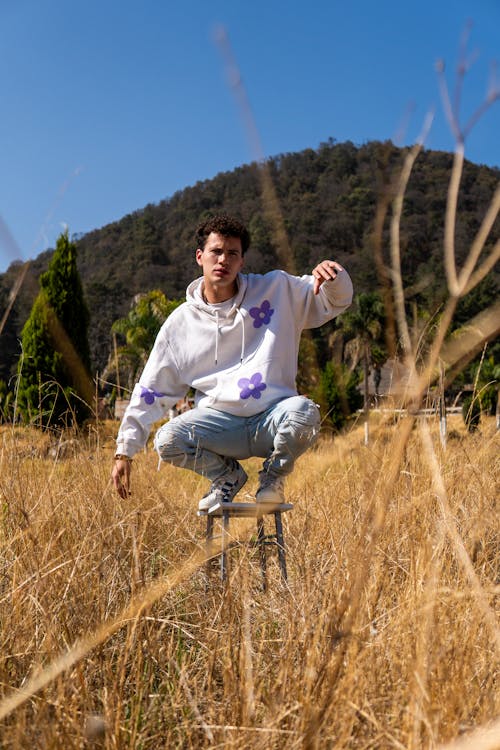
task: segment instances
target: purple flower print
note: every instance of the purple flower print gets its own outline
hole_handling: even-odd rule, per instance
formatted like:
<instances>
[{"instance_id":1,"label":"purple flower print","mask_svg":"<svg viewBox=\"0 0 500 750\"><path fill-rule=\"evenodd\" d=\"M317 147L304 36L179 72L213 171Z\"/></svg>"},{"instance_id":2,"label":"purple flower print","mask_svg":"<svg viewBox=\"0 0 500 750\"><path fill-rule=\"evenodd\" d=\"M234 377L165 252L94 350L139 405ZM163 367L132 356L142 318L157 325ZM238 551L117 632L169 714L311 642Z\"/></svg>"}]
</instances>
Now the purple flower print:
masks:
<instances>
[{"instance_id":1,"label":"purple flower print","mask_svg":"<svg viewBox=\"0 0 500 750\"><path fill-rule=\"evenodd\" d=\"M272 309L268 300L264 300L260 307L252 307L249 312L251 317L254 318L253 325L255 328L259 328L263 325L269 325L271 317L274 313L274 309Z\"/></svg>"},{"instance_id":2,"label":"purple flower print","mask_svg":"<svg viewBox=\"0 0 500 750\"><path fill-rule=\"evenodd\" d=\"M250 396L256 399L260 399L262 391L266 389L266 384L262 380L262 374L258 372L253 374L250 379L246 378L241 378L238 382L238 387L241 389L240 398L244 399L248 399Z\"/></svg>"},{"instance_id":3,"label":"purple flower print","mask_svg":"<svg viewBox=\"0 0 500 750\"><path fill-rule=\"evenodd\" d=\"M141 391L140 398L144 398L146 404L150 405L154 403L155 397L158 398L163 397L165 394L146 388L141 386Z\"/></svg>"}]
</instances>

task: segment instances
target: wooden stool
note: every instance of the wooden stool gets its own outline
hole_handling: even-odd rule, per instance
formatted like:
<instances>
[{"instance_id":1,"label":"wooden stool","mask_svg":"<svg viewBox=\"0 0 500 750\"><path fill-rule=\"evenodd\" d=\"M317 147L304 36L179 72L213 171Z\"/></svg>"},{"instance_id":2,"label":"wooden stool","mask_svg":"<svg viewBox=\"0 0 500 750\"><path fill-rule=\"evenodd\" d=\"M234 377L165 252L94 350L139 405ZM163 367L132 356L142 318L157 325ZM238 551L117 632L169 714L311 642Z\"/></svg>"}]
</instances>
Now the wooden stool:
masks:
<instances>
[{"instance_id":1,"label":"wooden stool","mask_svg":"<svg viewBox=\"0 0 500 750\"><path fill-rule=\"evenodd\" d=\"M207 517L206 536L206 542L207 550L211 548L214 538L214 522L216 518L221 519L221 536L220 571L221 580L226 581L228 573L228 542L229 520L232 517L246 518L253 517L257 519L257 544L259 548L260 565L262 574L263 590L267 590L267 561L266 546L274 546L277 550L279 565L283 581L287 581L286 555L281 514L292 509L294 505L286 503L276 505L260 503L238 502L230 502L226 503L219 503L204 511L198 511L198 515ZM274 533L266 534L264 526L264 516L274 515L275 527ZM207 574L209 573L210 559L207 564Z\"/></svg>"}]
</instances>

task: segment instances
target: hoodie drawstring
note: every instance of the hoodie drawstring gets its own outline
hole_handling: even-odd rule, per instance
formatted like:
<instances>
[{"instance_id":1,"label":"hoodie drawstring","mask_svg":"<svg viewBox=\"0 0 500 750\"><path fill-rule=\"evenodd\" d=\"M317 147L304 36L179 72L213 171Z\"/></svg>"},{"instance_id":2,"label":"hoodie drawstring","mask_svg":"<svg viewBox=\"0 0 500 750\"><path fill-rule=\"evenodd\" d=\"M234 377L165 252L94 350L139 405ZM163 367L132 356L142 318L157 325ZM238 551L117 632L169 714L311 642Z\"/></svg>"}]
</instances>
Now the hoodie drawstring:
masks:
<instances>
[{"instance_id":1,"label":"hoodie drawstring","mask_svg":"<svg viewBox=\"0 0 500 750\"><path fill-rule=\"evenodd\" d=\"M243 361L245 350L245 332L244 317L239 307L236 308L236 313L240 318L242 329L241 345L240 360L240 365Z\"/></svg>"},{"instance_id":2,"label":"hoodie drawstring","mask_svg":"<svg viewBox=\"0 0 500 750\"><path fill-rule=\"evenodd\" d=\"M218 351L219 329L219 313L216 309L215 313L216 325L215 346L215 363L217 366L218 358Z\"/></svg>"}]
</instances>

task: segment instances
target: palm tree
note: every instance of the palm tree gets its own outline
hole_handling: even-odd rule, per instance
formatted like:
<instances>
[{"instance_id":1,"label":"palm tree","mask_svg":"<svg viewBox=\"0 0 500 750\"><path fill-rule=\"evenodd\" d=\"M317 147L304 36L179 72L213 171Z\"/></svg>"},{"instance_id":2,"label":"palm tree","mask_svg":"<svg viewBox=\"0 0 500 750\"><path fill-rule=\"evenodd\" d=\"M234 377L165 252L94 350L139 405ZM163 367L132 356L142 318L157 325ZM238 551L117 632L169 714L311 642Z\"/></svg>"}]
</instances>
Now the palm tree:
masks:
<instances>
[{"instance_id":1,"label":"palm tree","mask_svg":"<svg viewBox=\"0 0 500 750\"><path fill-rule=\"evenodd\" d=\"M112 333L120 335L125 339L125 343L116 349L116 353L110 357L103 376L108 378L113 372L118 380L121 371L125 371L126 379L129 390L131 390L140 370L144 367L161 325L173 311L184 300L168 300L161 290L154 290L145 294L137 296L131 309L126 317L116 320L112 327Z\"/></svg>"},{"instance_id":2,"label":"palm tree","mask_svg":"<svg viewBox=\"0 0 500 750\"><path fill-rule=\"evenodd\" d=\"M384 327L384 306L380 295L375 292L357 294L354 300L354 307L342 316L342 326L345 333L349 338L345 348L345 354L350 363L350 367L353 371L362 361L364 377L364 408L365 430L365 444L368 444L368 430L369 396L368 382L370 365L373 360L373 351L376 346L379 351L383 348L382 338Z\"/></svg>"}]
</instances>

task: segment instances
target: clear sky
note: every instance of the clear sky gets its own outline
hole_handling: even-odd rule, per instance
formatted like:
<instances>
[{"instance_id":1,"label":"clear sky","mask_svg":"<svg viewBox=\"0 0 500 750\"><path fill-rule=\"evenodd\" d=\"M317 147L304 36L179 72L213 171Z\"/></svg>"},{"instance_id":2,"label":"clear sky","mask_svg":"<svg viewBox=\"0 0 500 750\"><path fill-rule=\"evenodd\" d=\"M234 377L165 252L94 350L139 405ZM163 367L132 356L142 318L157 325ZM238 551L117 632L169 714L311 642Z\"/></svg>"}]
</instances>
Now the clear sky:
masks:
<instances>
[{"instance_id":1,"label":"clear sky","mask_svg":"<svg viewBox=\"0 0 500 750\"><path fill-rule=\"evenodd\" d=\"M426 146L451 151L455 144L442 112L435 62L444 58L448 80L452 85L466 22L473 21L467 48L473 65L466 76L462 100L464 122L484 99L492 76L492 63L500 61L500 0L378 0L60 0L0 0L0 272L15 258L29 259L53 244L66 224L71 234L90 231L193 184L252 161L256 157L213 30L220 24L225 27L243 80L266 157L317 146L330 138L361 144L374 139L393 139L399 146L416 140L427 112L435 106L436 113ZM500 166L500 105L498 101L483 117L466 142L466 156L474 162Z\"/></svg>"}]
</instances>

